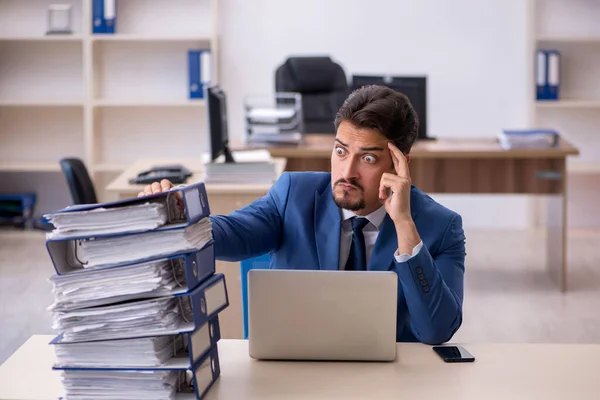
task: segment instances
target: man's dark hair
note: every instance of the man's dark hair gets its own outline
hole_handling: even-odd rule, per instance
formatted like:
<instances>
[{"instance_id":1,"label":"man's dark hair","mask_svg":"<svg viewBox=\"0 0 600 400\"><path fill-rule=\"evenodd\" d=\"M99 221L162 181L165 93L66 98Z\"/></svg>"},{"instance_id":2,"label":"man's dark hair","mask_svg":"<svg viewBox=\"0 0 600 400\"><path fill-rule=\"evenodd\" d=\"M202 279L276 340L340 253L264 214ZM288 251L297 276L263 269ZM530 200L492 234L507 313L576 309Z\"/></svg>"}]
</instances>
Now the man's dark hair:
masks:
<instances>
[{"instance_id":1,"label":"man's dark hair","mask_svg":"<svg viewBox=\"0 0 600 400\"><path fill-rule=\"evenodd\" d=\"M334 122L336 131L342 121L347 121L358 127L372 128L377 130L390 140L404 153L409 153L411 148L418 136L419 122L418 117L408 97L385 86L375 85L368 85L355 90L348 97L338 111Z\"/></svg>"}]
</instances>

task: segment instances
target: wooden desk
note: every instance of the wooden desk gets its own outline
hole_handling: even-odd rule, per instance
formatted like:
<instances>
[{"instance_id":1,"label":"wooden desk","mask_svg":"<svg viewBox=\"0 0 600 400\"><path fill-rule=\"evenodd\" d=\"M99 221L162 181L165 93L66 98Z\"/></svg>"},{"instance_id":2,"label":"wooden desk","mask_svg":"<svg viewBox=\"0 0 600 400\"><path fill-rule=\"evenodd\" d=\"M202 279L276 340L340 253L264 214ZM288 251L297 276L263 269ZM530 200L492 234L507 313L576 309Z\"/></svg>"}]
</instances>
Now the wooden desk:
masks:
<instances>
[{"instance_id":1,"label":"wooden desk","mask_svg":"<svg viewBox=\"0 0 600 400\"><path fill-rule=\"evenodd\" d=\"M221 375L206 396L206 400L233 399L239 400L264 399L381 399L484 399L488 400L525 399L563 400L572 398L581 399L597 399L600 392L598 373L600 366L600 344L468 344L464 345L476 358L475 363L445 364L427 345L402 343L397 345L397 361L390 363L364 363L256 361L249 357L247 342L242 340L222 340L218 343ZM34 335L0 367L0 399L25 400L54 400L63 393L59 372L50 370L56 360L49 342L52 336Z\"/></svg>"},{"instance_id":2,"label":"wooden desk","mask_svg":"<svg viewBox=\"0 0 600 400\"><path fill-rule=\"evenodd\" d=\"M226 215L244 206L265 195L270 188L272 184L225 184L207 183L206 188L212 215ZM130 166L105 188L115 200L134 197L142 190L145 185L130 184L129 179L136 176L140 172L157 165L182 164L194 174L187 182L199 182L202 178L203 164L200 159L140 159ZM230 303L229 307L221 313L220 324L222 338L243 338L243 325L241 291L240 263L216 261L216 271L224 274L227 284ZM274 160L277 165L277 177L285 170L286 159L278 158Z\"/></svg>"},{"instance_id":3,"label":"wooden desk","mask_svg":"<svg viewBox=\"0 0 600 400\"><path fill-rule=\"evenodd\" d=\"M134 177L140 172L155 166L176 164L184 166L191 171L193 175L188 180L188 182L199 182L203 176L204 166L200 158L150 158L148 159L140 159L129 166L118 176L106 186L106 190L116 199L122 199L134 197L147 185L130 184L128 180ZM235 184L221 183L207 183L206 188L210 199L211 195L227 195L230 200L232 195L236 197L248 195L254 196L258 193L266 193L270 188L272 184L260 183ZM277 177L286 169L287 160L282 158L274 158L277 169ZM214 204L215 210L219 208L221 204L211 203L211 211ZM227 210L231 207L225 207Z\"/></svg>"},{"instance_id":4,"label":"wooden desk","mask_svg":"<svg viewBox=\"0 0 600 400\"><path fill-rule=\"evenodd\" d=\"M566 212L567 191L566 180L566 157L573 155L578 155L580 151L563 139L558 147L546 149L502 149L494 138L476 139L443 139L417 142L411 151L410 171L413 184L427 193L468 194L518 194L544 196L548 199L547 215L547 263L549 272L562 291L567 291L566 238L567 221ZM286 171L330 171L330 161L333 145L334 135L306 135L304 143L297 146L266 146L273 157L286 157L287 161Z\"/></svg>"}]
</instances>

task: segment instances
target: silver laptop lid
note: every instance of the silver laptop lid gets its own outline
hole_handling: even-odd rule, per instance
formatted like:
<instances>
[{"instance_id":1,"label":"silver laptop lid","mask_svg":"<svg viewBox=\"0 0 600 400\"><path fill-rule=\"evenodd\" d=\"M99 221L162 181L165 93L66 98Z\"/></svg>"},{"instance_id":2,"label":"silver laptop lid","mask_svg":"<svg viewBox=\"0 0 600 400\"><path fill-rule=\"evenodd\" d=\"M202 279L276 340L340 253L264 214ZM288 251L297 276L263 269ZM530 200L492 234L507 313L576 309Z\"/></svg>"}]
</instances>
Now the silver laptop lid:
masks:
<instances>
[{"instance_id":1,"label":"silver laptop lid","mask_svg":"<svg viewBox=\"0 0 600 400\"><path fill-rule=\"evenodd\" d=\"M248 281L248 333L250 356L259 359L392 361L396 358L396 330L398 279L396 273L379 271L375 272L347 271L261 270L249 270Z\"/></svg>"}]
</instances>

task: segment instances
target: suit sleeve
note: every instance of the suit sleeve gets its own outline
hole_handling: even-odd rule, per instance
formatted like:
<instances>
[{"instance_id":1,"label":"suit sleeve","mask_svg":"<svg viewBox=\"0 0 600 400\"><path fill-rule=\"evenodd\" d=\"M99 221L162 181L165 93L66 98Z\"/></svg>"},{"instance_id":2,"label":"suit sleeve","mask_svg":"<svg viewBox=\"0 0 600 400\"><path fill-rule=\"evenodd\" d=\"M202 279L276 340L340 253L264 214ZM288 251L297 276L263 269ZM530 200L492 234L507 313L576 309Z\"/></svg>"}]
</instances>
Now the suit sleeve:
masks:
<instances>
[{"instance_id":1,"label":"suit sleeve","mask_svg":"<svg viewBox=\"0 0 600 400\"><path fill-rule=\"evenodd\" d=\"M216 259L227 261L239 261L258 256L273 251L279 247L283 221L283 217L288 198L291 182L290 173L283 173L267 194L248 205L226 216L222 215L211 216L215 254Z\"/></svg>"},{"instance_id":2,"label":"suit sleeve","mask_svg":"<svg viewBox=\"0 0 600 400\"><path fill-rule=\"evenodd\" d=\"M416 255L405 262L397 263L397 269L400 281L405 295L413 333L420 342L428 344L439 344L449 341L462 323L462 313L465 248L465 237L462 225L462 219L459 215L455 215L448 225L440 245L440 250L434 259L425 243Z\"/></svg>"}]
</instances>

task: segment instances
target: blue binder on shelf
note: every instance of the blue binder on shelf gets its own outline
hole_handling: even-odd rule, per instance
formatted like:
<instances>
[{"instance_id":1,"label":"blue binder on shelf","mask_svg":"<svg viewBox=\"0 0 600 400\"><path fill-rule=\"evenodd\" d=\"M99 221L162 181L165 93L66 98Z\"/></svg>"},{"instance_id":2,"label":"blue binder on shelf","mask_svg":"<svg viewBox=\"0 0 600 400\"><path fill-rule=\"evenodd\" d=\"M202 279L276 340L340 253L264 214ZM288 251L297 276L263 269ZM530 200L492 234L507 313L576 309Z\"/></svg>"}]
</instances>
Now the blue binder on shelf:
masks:
<instances>
[{"instance_id":1,"label":"blue binder on shelf","mask_svg":"<svg viewBox=\"0 0 600 400\"><path fill-rule=\"evenodd\" d=\"M229 300L225 278L223 274L218 273L203 282L190 292L157 298L145 299L92 308L95 313L100 313L109 308L114 311L116 307L125 307L125 311L130 310L132 306L143 306L153 303L158 299L175 299L177 303L178 314L181 321L176 328L170 328L166 326L153 326L146 324L143 329L134 335L120 331L113 326L112 316L105 319L102 326L94 329L94 337L87 338L82 336L70 338L66 336L67 330L62 330L62 343L81 343L85 342L160 336L190 333L197 331L223 310L229 306Z\"/></svg>"},{"instance_id":2,"label":"blue binder on shelf","mask_svg":"<svg viewBox=\"0 0 600 400\"><path fill-rule=\"evenodd\" d=\"M547 78L547 92L548 90L547 98L550 100L559 100L560 76L560 53L556 50L550 50L546 52L547 56L547 66L548 73Z\"/></svg>"},{"instance_id":3,"label":"blue binder on shelf","mask_svg":"<svg viewBox=\"0 0 600 400\"><path fill-rule=\"evenodd\" d=\"M560 53L556 50L546 50L538 49L536 52L536 100L559 100L560 75Z\"/></svg>"},{"instance_id":4,"label":"blue binder on shelf","mask_svg":"<svg viewBox=\"0 0 600 400\"><path fill-rule=\"evenodd\" d=\"M166 367L148 368L143 369L133 368L124 368L118 367L102 369L88 368L54 368L62 370L68 377L69 371L77 371L77 377L85 379L85 375L82 376L82 371L90 371L91 374L98 371L103 371L102 378L110 379L111 372L116 373L120 371L127 371L133 375L137 371L141 375L148 374L148 371L182 371L178 374L177 385L178 389L175 395L176 400L198 399L202 399L210 389L220 376L220 365L217 345L214 345L195 365L190 365L184 358L177 364Z\"/></svg>"},{"instance_id":5,"label":"blue binder on shelf","mask_svg":"<svg viewBox=\"0 0 600 400\"><path fill-rule=\"evenodd\" d=\"M106 27L104 13L104 0L92 0L92 33L106 33Z\"/></svg>"},{"instance_id":6,"label":"blue binder on shelf","mask_svg":"<svg viewBox=\"0 0 600 400\"><path fill-rule=\"evenodd\" d=\"M116 18L116 0L104 0L103 15L105 27L105 33L115 34Z\"/></svg>"},{"instance_id":7,"label":"blue binder on shelf","mask_svg":"<svg viewBox=\"0 0 600 400\"><path fill-rule=\"evenodd\" d=\"M49 344L65 348L72 347L80 347L84 351L92 354L101 352L107 356L119 359L122 353L119 348L111 348L110 344L117 342L123 346L129 346L129 344L144 338L163 338L172 344L170 348L174 351L170 358L160 367L144 365L131 360L126 364L118 363L122 368L148 369L167 368L174 365L179 365L183 362L193 366L213 348L221 338L219 316L217 315L193 332L147 337L143 337L109 340L95 340L84 342L63 342L63 334L57 335ZM110 369L115 367L109 364L117 365L117 361L103 363L111 366L96 366L88 365L84 362L77 363L61 362L60 360L54 365L54 369L76 369L81 368ZM129 353L124 357L130 357Z\"/></svg>"},{"instance_id":8,"label":"blue binder on shelf","mask_svg":"<svg viewBox=\"0 0 600 400\"><path fill-rule=\"evenodd\" d=\"M209 50L199 50L193 49L188 51L188 67L189 89L189 99L204 99L204 86L208 84L211 80L211 55Z\"/></svg>"},{"instance_id":9,"label":"blue binder on shelf","mask_svg":"<svg viewBox=\"0 0 600 400\"><path fill-rule=\"evenodd\" d=\"M535 64L536 74L536 100L546 100L548 95L547 76L547 53L543 50L536 50L536 60Z\"/></svg>"}]
</instances>

